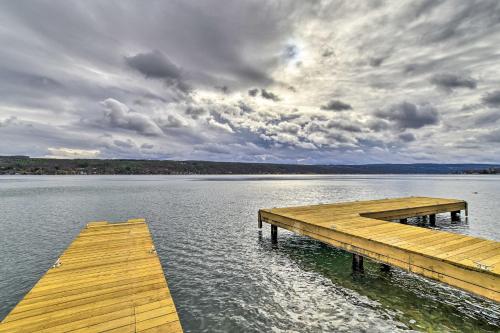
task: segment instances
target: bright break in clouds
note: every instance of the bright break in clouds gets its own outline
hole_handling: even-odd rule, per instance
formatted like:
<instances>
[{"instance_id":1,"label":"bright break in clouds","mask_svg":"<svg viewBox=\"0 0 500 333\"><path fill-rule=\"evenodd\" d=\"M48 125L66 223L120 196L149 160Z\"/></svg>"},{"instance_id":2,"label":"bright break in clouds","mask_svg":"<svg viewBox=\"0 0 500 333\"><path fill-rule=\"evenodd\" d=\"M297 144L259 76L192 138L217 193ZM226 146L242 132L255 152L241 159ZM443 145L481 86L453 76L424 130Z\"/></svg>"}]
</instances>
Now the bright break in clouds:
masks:
<instances>
[{"instance_id":1,"label":"bright break in clouds","mask_svg":"<svg viewBox=\"0 0 500 333\"><path fill-rule=\"evenodd\" d=\"M0 3L0 154L80 158L202 159L207 160L307 163L446 162L500 162L500 2L496 0L469 1L91 1L2 1Z\"/></svg>"}]
</instances>

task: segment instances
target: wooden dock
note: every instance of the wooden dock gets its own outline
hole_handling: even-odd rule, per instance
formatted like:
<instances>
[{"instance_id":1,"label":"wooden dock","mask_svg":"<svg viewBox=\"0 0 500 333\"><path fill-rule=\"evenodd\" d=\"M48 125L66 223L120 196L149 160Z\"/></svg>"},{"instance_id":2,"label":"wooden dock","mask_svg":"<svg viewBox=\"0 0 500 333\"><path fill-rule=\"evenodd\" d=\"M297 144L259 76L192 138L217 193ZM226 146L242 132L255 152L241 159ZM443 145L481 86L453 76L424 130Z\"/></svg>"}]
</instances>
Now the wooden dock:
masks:
<instances>
[{"instance_id":1,"label":"wooden dock","mask_svg":"<svg viewBox=\"0 0 500 333\"><path fill-rule=\"evenodd\" d=\"M158 332L182 332L181 325L146 223L144 219L135 219L120 223L95 222L89 223L58 260L0 324L0 332Z\"/></svg>"},{"instance_id":2,"label":"wooden dock","mask_svg":"<svg viewBox=\"0 0 500 333\"><path fill-rule=\"evenodd\" d=\"M353 253L353 269L362 269L362 258L367 257L386 265L391 265L450 285L495 301L500 303L500 242L393 222L390 220L400 220L404 223L408 217L428 216L431 223L435 220L435 214L450 212L455 220L462 210L467 210L467 202L460 200L419 197L402 198L283 208L263 209L259 211L259 227L265 222L271 224L271 236L274 242L277 236L277 226L318 240Z\"/></svg>"}]
</instances>

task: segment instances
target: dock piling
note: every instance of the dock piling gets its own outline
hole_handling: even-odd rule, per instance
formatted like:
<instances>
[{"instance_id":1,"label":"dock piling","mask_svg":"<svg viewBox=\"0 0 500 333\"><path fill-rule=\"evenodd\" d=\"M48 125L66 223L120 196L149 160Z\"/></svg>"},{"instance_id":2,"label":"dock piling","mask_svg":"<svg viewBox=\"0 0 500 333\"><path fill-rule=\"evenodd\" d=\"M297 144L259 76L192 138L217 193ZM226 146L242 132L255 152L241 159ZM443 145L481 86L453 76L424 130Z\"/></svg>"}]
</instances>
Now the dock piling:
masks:
<instances>
[{"instance_id":1,"label":"dock piling","mask_svg":"<svg viewBox=\"0 0 500 333\"><path fill-rule=\"evenodd\" d=\"M363 258L361 255L356 254L352 254L352 267L353 273L364 273Z\"/></svg>"},{"instance_id":2,"label":"dock piling","mask_svg":"<svg viewBox=\"0 0 500 333\"><path fill-rule=\"evenodd\" d=\"M278 229L276 225L271 225L271 239L272 243L277 243L277 239Z\"/></svg>"},{"instance_id":3,"label":"dock piling","mask_svg":"<svg viewBox=\"0 0 500 333\"><path fill-rule=\"evenodd\" d=\"M401 222L399 223L405 224L409 223L408 222L407 218L403 218L399 220Z\"/></svg>"},{"instance_id":4,"label":"dock piling","mask_svg":"<svg viewBox=\"0 0 500 333\"><path fill-rule=\"evenodd\" d=\"M435 225L436 221L436 214L432 214L428 216L430 217L429 218L430 226L435 226L436 224Z\"/></svg>"},{"instance_id":5,"label":"dock piling","mask_svg":"<svg viewBox=\"0 0 500 333\"><path fill-rule=\"evenodd\" d=\"M454 221L460 221L460 211L452 211L451 214L451 220Z\"/></svg>"}]
</instances>

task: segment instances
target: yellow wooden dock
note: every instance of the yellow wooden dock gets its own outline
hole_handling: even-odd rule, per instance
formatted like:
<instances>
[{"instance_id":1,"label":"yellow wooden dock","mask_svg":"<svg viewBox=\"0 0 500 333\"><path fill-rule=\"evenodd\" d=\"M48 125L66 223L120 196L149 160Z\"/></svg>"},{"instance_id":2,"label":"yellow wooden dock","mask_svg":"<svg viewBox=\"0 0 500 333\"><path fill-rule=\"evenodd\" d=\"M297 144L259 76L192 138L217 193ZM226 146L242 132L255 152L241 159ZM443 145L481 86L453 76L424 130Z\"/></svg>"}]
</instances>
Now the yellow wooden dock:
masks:
<instances>
[{"instance_id":1,"label":"yellow wooden dock","mask_svg":"<svg viewBox=\"0 0 500 333\"><path fill-rule=\"evenodd\" d=\"M0 332L172 332L182 332L181 325L146 223L144 219L135 219L120 223L95 222L89 223L58 260L0 324Z\"/></svg>"},{"instance_id":2,"label":"yellow wooden dock","mask_svg":"<svg viewBox=\"0 0 500 333\"><path fill-rule=\"evenodd\" d=\"M259 227L265 222L271 224L272 238L276 238L278 227L311 237L323 242L348 251L358 256L368 257L384 264L393 265L426 277L434 279L495 301L500 303L500 242L393 222L389 221L417 216L434 216L439 213L451 212L455 215L462 210L467 210L467 203L461 200L420 197L402 198L283 208L263 209L259 211Z\"/></svg>"}]
</instances>

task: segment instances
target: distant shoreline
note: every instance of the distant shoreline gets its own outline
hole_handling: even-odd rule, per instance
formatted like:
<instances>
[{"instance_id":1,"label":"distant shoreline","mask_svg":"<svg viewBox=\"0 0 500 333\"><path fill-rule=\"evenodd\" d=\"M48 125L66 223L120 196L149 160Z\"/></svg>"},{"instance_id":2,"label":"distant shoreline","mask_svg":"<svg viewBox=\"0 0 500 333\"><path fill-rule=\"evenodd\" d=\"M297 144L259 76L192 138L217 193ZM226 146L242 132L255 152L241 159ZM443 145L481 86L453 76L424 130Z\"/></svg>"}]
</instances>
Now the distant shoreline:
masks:
<instances>
[{"instance_id":1,"label":"distant shoreline","mask_svg":"<svg viewBox=\"0 0 500 333\"><path fill-rule=\"evenodd\" d=\"M26 156L0 156L0 175L207 175L324 175L351 174L355 175L424 174L432 175L453 174L500 174L500 164L479 164L475 163L453 164L419 163L411 164L389 164L329 165L284 164L231 162L201 161L151 160L116 159L63 159L33 158Z\"/></svg>"}]
</instances>

